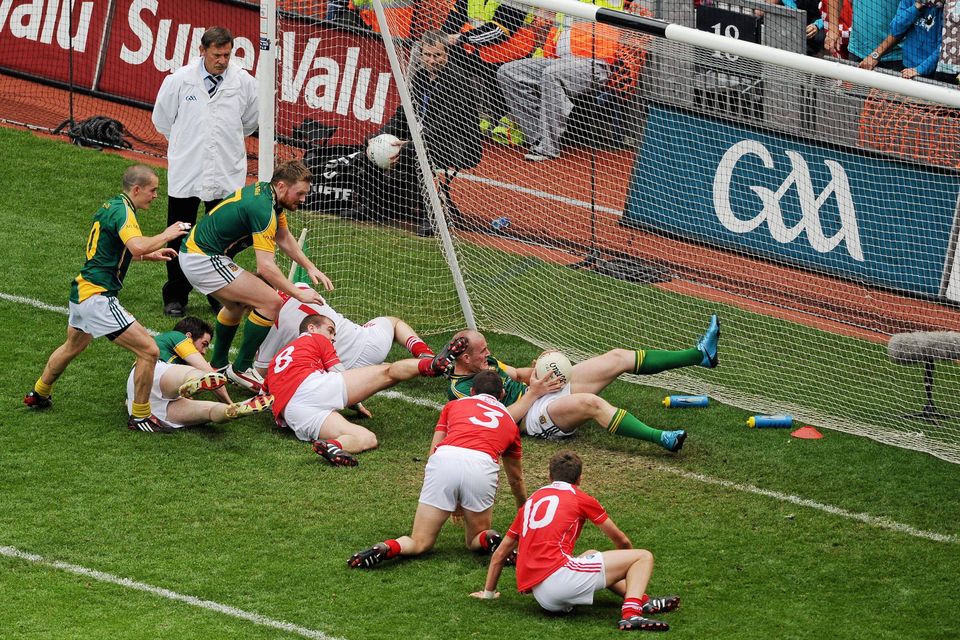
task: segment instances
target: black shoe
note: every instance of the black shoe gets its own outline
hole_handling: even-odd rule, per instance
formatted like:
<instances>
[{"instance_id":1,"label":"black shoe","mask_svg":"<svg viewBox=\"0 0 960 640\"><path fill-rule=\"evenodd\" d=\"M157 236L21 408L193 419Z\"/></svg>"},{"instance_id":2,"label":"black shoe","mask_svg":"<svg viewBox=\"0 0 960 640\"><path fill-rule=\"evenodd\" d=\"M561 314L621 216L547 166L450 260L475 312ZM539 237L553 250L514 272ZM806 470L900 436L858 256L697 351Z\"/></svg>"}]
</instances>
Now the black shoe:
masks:
<instances>
[{"instance_id":1,"label":"black shoe","mask_svg":"<svg viewBox=\"0 0 960 640\"><path fill-rule=\"evenodd\" d=\"M185 316L184 306L178 302L171 302L164 305L163 311L164 315L170 317L181 318Z\"/></svg>"},{"instance_id":2,"label":"black shoe","mask_svg":"<svg viewBox=\"0 0 960 640\"><path fill-rule=\"evenodd\" d=\"M469 345L468 341L465 337L461 336L450 341L431 361L431 371L433 376L449 376L454 367L456 358L466 350Z\"/></svg>"},{"instance_id":3,"label":"black shoe","mask_svg":"<svg viewBox=\"0 0 960 640\"><path fill-rule=\"evenodd\" d=\"M168 434L173 432L172 428L161 423L152 413L149 417L137 419L130 415L127 425L130 430L152 433L163 433Z\"/></svg>"},{"instance_id":4,"label":"black shoe","mask_svg":"<svg viewBox=\"0 0 960 640\"><path fill-rule=\"evenodd\" d=\"M334 443L328 440L313 440L312 444L314 452L321 456L333 466L338 467L336 466L354 467L358 466L358 461L350 454L344 451Z\"/></svg>"},{"instance_id":5,"label":"black shoe","mask_svg":"<svg viewBox=\"0 0 960 640\"><path fill-rule=\"evenodd\" d=\"M664 622L639 616L632 616L625 619L621 619L618 624L619 631L669 631L669 625Z\"/></svg>"},{"instance_id":6,"label":"black shoe","mask_svg":"<svg viewBox=\"0 0 960 640\"><path fill-rule=\"evenodd\" d=\"M650 598L642 607L642 611L645 616L670 612L676 609L680 606L680 598L677 596L663 596L665 597Z\"/></svg>"},{"instance_id":7,"label":"black shoe","mask_svg":"<svg viewBox=\"0 0 960 640\"><path fill-rule=\"evenodd\" d=\"M387 558L388 548L384 543L379 543L368 549L354 554L348 561L348 566L352 568L370 568Z\"/></svg>"},{"instance_id":8,"label":"black shoe","mask_svg":"<svg viewBox=\"0 0 960 640\"><path fill-rule=\"evenodd\" d=\"M26 406L31 409L45 409L52 406L52 400L50 396L42 396L34 390L32 390L24 397L23 401Z\"/></svg>"}]
</instances>

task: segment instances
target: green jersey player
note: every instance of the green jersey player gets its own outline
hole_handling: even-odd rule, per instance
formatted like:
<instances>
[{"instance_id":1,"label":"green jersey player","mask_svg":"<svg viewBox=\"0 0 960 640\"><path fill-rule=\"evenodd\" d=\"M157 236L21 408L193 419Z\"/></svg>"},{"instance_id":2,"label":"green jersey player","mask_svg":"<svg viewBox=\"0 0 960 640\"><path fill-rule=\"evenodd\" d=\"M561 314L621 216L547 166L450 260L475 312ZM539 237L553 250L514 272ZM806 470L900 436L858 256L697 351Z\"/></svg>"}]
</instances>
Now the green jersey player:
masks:
<instances>
[{"instance_id":1,"label":"green jersey player","mask_svg":"<svg viewBox=\"0 0 960 640\"><path fill-rule=\"evenodd\" d=\"M305 269L314 284L322 283L327 290L333 290L332 282L305 255L288 229L284 211L295 211L304 200L309 190L312 176L302 161L292 160L278 164L270 182L257 182L239 190L225 199L198 223L182 243L179 256L180 266L190 283L203 294L211 294L223 304L215 325L212 365L223 370L232 381L250 390L259 391L263 381L252 367L254 355L272 325L284 301L275 294L278 290L305 303L322 303L323 299L315 290L297 288L282 273L275 260L275 251L278 246L296 263ZM238 266L226 253L253 246L256 256L257 277ZM229 349L244 314L249 308L242 341L232 367L228 361Z\"/></svg>"},{"instance_id":2,"label":"green jersey player","mask_svg":"<svg viewBox=\"0 0 960 640\"><path fill-rule=\"evenodd\" d=\"M167 431L151 414L150 390L159 351L155 342L143 327L120 304L117 298L131 261L167 261L177 255L173 250L164 248L165 244L184 235L190 226L184 223L175 223L156 236L146 237L142 235L136 216L137 209L148 209L157 196L158 178L151 168L135 164L123 173L123 192L104 203L96 213L86 244L86 262L71 285L67 339L49 358L44 369L33 390L25 396L24 402L29 408L42 409L51 406L52 386L74 359L88 347L92 339L103 336L134 353L137 357L128 425L130 429L148 432Z\"/></svg>"}]
</instances>

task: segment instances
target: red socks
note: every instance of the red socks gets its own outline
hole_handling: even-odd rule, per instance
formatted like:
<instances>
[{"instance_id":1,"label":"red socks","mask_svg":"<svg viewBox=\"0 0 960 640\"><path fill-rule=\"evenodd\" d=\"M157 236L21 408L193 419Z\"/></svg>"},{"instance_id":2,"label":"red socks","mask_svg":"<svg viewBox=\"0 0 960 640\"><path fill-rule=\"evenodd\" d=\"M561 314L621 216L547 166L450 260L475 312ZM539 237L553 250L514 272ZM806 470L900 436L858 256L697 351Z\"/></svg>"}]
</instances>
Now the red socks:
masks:
<instances>
[{"instance_id":1,"label":"red socks","mask_svg":"<svg viewBox=\"0 0 960 640\"><path fill-rule=\"evenodd\" d=\"M640 598L625 598L622 607L621 619L627 619L633 616L643 616L642 606L649 600L649 595L645 594Z\"/></svg>"},{"instance_id":2,"label":"red socks","mask_svg":"<svg viewBox=\"0 0 960 640\"><path fill-rule=\"evenodd\" d=\"M414 357L420 358L424 358L428 357L432 358L435 354L429 346L417 336L414 335L408 338L404 346Z\"/></svg>"},{"instance_id":3,"label":"red socks","mask_svg":"<svg viewBox=\"0 0 960 640\"><path fill-rule=\"evenodd\" d=\"M401 548L397 540L393 539L389 539L384 541L388 548L387 558L392 558L400 554Z\"/></svg>"}]
</instances>

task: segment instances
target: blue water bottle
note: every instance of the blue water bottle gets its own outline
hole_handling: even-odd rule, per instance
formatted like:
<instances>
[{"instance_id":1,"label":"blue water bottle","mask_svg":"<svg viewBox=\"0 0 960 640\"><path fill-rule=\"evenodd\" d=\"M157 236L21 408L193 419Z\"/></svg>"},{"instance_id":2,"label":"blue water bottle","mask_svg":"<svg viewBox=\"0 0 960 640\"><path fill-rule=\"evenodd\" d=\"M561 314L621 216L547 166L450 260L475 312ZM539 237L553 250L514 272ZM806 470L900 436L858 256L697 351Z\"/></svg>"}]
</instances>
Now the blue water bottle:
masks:
<instances>
[{"instance_id":1,"label":"blue water bottle","mask_svg":"<svg viewBox=\"0 0 960 640\"><path fill-rule=\"evenodd\" d=\"M491 227L496 231L500 231L509 227L511 222L509 218L505 216L502 216L491 221Z\"/></svg>"},{"instance_id":2,"label":"blue water bottle","mask_svg":"<svg viewBox=\"0 0 960 640\"><path fill-rule=\"evenodd\" d=\"M793 417L789 415L759 415L750 417L747 421L747 426L751 428L789 428L793 426Z\"/></svg>"},{"instance_id":3,"label":"blue water bottle","mask_svg":"<svg viewBox=\"0 0 960 640\"><path fill-rule=\"evenodd\" d=\"M662 402L665 407L670 408L701 407L708 406L709 400L708 396L703 395L699 396L677 395L672 395L664 398Z\"/></svg>"}]
</instances>

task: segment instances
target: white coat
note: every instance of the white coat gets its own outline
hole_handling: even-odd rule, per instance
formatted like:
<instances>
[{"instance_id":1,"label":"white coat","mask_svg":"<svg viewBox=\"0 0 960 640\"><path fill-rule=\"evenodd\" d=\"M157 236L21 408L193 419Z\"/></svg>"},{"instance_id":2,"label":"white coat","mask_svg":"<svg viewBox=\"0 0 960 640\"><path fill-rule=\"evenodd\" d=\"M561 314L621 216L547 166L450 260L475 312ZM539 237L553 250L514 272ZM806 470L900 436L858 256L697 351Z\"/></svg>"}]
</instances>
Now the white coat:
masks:
<instances>
[{"instance_id":1,"label":"white coat","mask_svg":"<svg viewBox=\"0 0 960 640\"><path fill-rule=\"evenodd\" d=\"M168 139L168 195L175 197L198 197L203 201L223 198L245 185L247 173L245 138L258 128L258 101L256 80L235 61L231 61L214 96L209 98L204 78L208 75L203 67L203 58L199 57L165 78L158 93L152 116L156 130Z\"/></svg>"}]
</instances>

